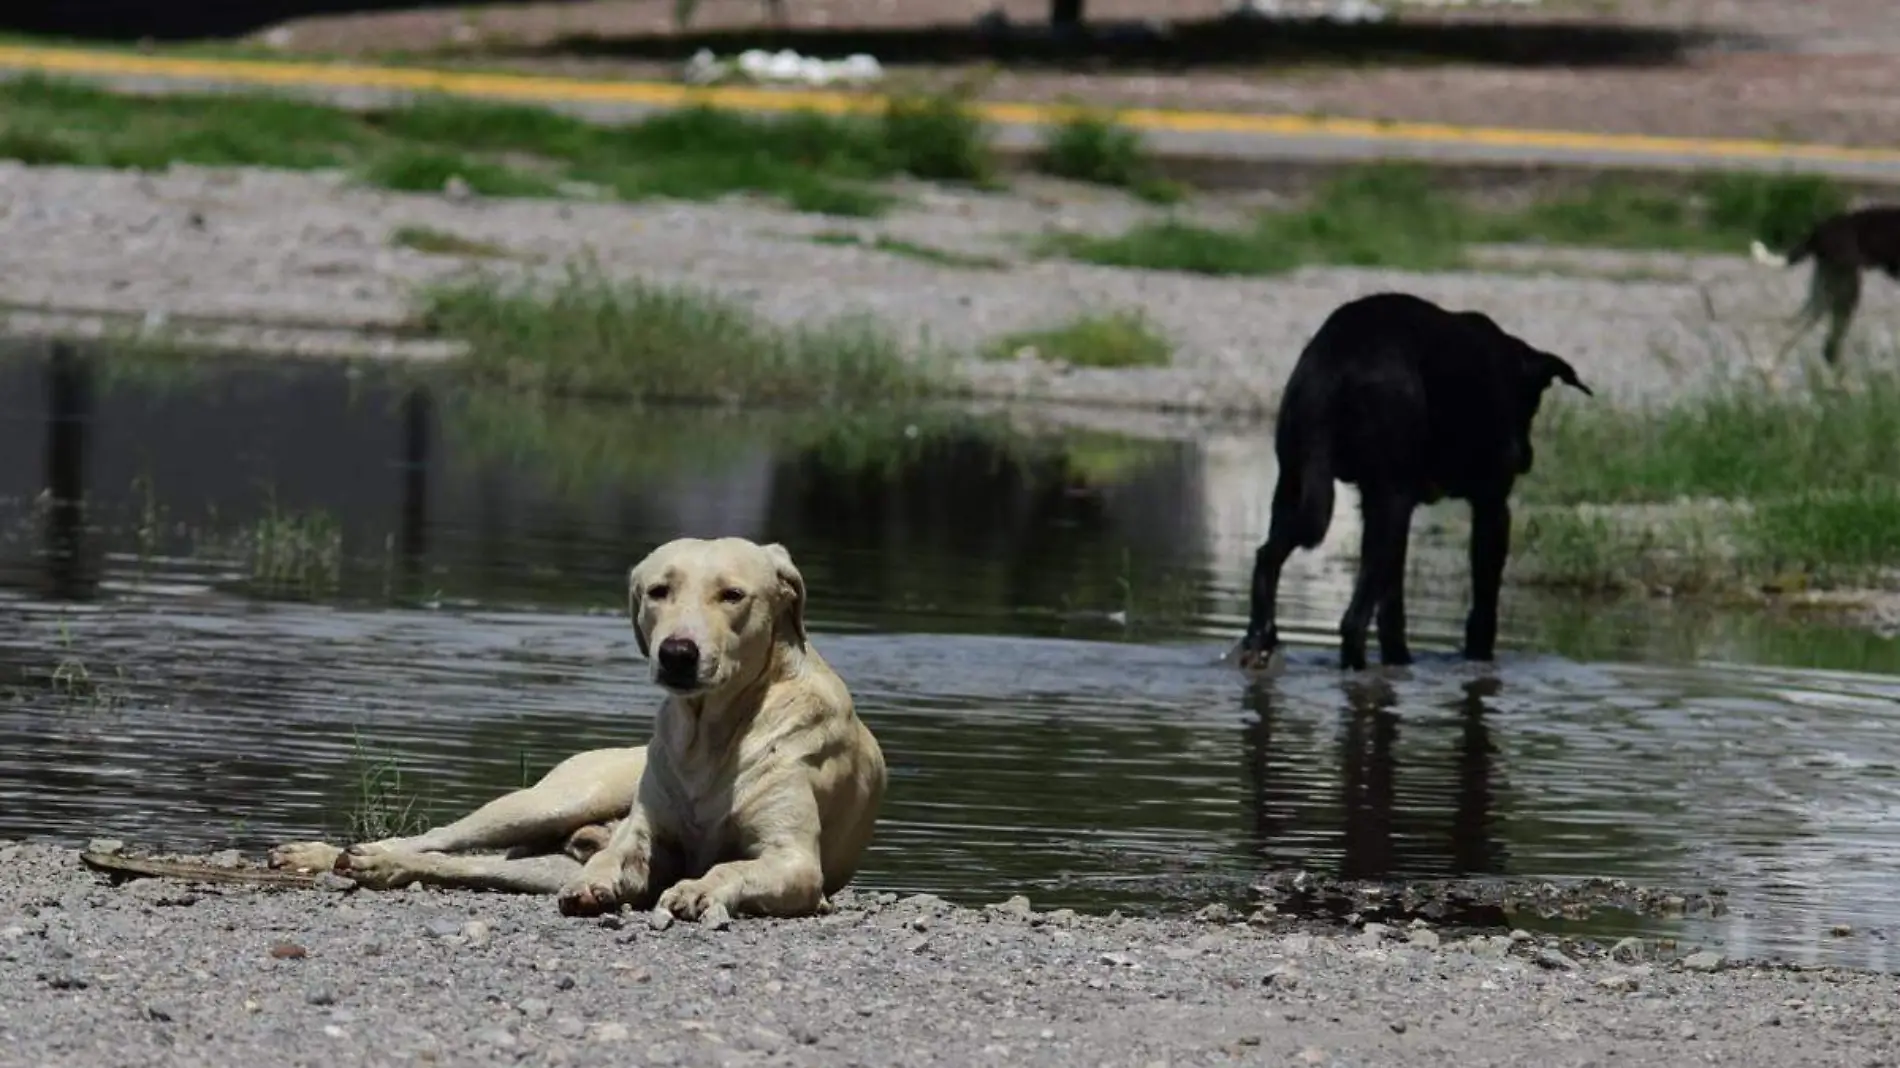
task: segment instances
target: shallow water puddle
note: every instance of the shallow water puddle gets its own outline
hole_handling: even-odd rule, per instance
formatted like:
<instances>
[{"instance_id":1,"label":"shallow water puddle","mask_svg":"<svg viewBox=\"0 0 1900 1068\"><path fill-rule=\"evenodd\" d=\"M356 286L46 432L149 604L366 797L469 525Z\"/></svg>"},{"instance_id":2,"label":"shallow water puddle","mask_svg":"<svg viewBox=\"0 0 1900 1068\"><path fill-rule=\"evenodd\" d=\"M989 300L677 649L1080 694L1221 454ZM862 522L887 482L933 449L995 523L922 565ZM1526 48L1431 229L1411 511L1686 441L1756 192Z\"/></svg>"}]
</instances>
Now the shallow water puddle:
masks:
<instances>
[{"instance_id":1,"label":"shallow water puddle","mask_svg":"<svg viewBox=\"0 0 1900 1068\"><path fill-rule=\"evenodd\" d=\"M1282 672L1252 688L1218 660L1242 625L1245 579L1272 485L1271 451L1261 433L1143 442L1100 433L1038 436L930 416L869 423L602 408L548 412L424 382L301 364L55 370L29 353L0 372L0 499L0 835L245 848L346 829L352 816L454 815L582 747L622 743L646 729L656 699L622 618L625 567L655 542L680 533L732 533L787 542L808 578L817 640L848 681L892 762L892 795L862 886L990 901L1021 891L1041 906L1142 910L1248 903L1249 886L1270 870L1389 881L1502 875L1517 880L1601 878L1727 892L1722 916L1599 919L1574 930L1666 932L1752 954L1885 966L1886 930L1900 926L1900 647L1867 634L1637 604L1608 611L1507 589L1507 657L1489 668L1449 657L1462 612L1461 582L1420 581L1410 606L1423 661L1411 670L1349 679L1332 669L1328 640L1350 581L1350 494L1326 549L1296 558L1283 598L1286 629L1309 639ZM84 492L83 515L43 495L49 485Z\"/></svg>"}]
</instances>

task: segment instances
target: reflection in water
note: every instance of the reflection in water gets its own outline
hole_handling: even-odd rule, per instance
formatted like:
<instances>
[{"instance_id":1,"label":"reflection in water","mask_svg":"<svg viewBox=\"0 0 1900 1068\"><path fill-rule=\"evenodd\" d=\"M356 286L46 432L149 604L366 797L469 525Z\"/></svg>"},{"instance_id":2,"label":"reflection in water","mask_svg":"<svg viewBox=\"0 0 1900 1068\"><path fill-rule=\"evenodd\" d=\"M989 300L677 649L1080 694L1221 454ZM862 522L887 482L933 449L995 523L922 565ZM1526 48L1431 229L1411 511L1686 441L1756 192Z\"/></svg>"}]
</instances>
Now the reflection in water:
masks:
<instances>
[{"instance_id":1,"label":"reflection in water","mask_svg":"<svg viewBox=\"0 0 1900 1068\"><path fill-rule=\"evenodd\" d=\"M45 488L47 507L45 556L48 599L63 601L85 600L92 594L92 580L85 556L85 533L87 441L92 415L91 365L79 357L69 343L53 343L46 367L47 395Z\"/></svg>"},{"instance_id":2,"label":"reflection in water","mask_svg":"<svg viewBox=\"0 0 1900 1068\"><path fill-rule=\"evenodd\" d=\"M1331 668L1330 636L1351 570L1317 558L1285 611L1321 638L1291 651L1285 673L1250 687L1215 660L1237 633L1261 495L1272 483L1270 439L1258 430L1188 441L1025 435L1004 422L906 412L876 418L537 405L323 365L246 363L199 374L183 390L90 375L69 352L0 364L0 454L41 459L0 469L0 835L121 836L193 846L261 844L336 828L352 801L358 735L372 757L395 756L436 816L463 811L580 748L638 737L657 697L637 667L622 614L626 565L663 538L728 533L787 542L808 578L819 645L846 678L892 763L892 790L863 884L989 901L1019 889L1048 906L1170 908L1238 890L1268 868L1304 868L1347 876L1718 879L1735 889L1735 912L1772 917L1756 948L1802 944L1816 923L1886 924L1900 875L1900 733L1893 722L1900 652L1863 634L1635 607L1599 612L1510 590L1505 636L1601 664L1514 653L1490 668L1424 649L1411 670L1347 678ZM282 516L325 518L345 547L334 595L318 606L265 601L232 544ZM1419 637L1456 639L1464 590L1419 584ZM62 690L48 681L70 659L103 685ZM1738 666L1750 659L1834 668L1830 674ZM1851 882L1854 902L1816 896Z\"/></svg>"}]
</instances>

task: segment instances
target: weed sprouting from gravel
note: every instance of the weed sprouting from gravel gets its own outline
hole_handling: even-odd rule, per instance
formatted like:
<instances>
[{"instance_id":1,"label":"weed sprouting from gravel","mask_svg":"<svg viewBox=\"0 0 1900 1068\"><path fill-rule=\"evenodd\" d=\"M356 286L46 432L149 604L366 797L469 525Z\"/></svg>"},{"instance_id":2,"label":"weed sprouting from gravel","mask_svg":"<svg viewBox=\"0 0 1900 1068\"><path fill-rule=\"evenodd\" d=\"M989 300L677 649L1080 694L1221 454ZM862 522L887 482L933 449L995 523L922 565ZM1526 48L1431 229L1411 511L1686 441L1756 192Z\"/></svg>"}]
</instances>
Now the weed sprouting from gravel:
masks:
<instances>
[{"instance_id":1,"label":"weed sprouting from gravel","mask_svg":"<svg viewBox=\"0 0 1900 1068\"><path fill-rule=\"evenodd\" d=\"M432 255L456 256L469 258L506 259L514 258L515 254L506 248L497 244L470 238L449 231L427 226L402 226L393 231L389 239L392 246Z\"/></svg>"},{"instance_id":2,"label":"weed sprouting from gravel","mask_svg":"<svg viewBox=\"0 0 1900 1068\"><path fill-rule=\"evenodd\" d=\"M576 266L551 288L506 284L485 278L436 289L426 296L426 318L440 334L467 344L466 366L486 381L546 395L627 398L659 401L712 402L889 403L923 395L932 382L923 364L904 355L892 334L864 319L845 319L821 326L782 328L769 324L743 305L710 292L637 280L615 281L589 266Z\"/></svg>"},{"instance_id":3,"label":"weed sprouting from gravel","mask_svg":"<svg viewBox=\"0 0 1900 1068\"><path fill-rule=\"evenodd\" d=\"M994 163L983 122L968 104L964 92L895 95L888 101L880 120L882 144L895 168L920 179L983 185L994 181Z\"/></svg>"},{"instance_id":4,"label":"weed sprouting from gravel","mask_svg":"<svg viewBox=\"0 0 1900 1068\"><path fill-rule=\"evenodd\" d=\"M865 248L917 260L939 266L972 269L1003 269L1009 266L1008 261L995 257L966 253L879 234L868 238L854 231L823 231L810 239L821 245Z\"/></svg>"},{"instance_id":5,"label":"weed sprouting from gravel","mask_svg":"<svg viewBox=\"0 0 1900 1068\"><path fill-rule=\"evenodd\" d=\"M1109 313L1082 315L1054 327L1008 334L985 349L985 357L998 360L1014 359L1029 351L1038 359L1080 367L1101 368L1160 367L1171 363L1173 346L1144 315L1133 311L1118 311Z\"/></svg>"},{"instance_id":6,"label":"weed sprouting from gravel","mask_svg":"<svg viewBox=\"0 0 1900 1068\"><path fill-rule=\"evenodd\" d=\"M369 842L387 838L410 836L426 831L429 825L425 809L416 793L405 785L400 765L393 754L372 752L366 748L360 735L354 735L352 741L352 764L356 772L356 795L347 816L346 829L351 842Z\"/></svg>"}]
</instances>

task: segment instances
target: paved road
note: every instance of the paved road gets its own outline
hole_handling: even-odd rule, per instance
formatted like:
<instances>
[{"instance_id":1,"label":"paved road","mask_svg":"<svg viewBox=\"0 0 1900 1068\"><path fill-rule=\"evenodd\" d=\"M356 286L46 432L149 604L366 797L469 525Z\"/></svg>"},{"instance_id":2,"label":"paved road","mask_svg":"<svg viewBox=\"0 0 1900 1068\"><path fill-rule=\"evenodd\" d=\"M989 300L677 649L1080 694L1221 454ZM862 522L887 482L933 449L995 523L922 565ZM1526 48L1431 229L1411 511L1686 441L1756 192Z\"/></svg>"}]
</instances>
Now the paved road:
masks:
<instances>
[{"instance_id":1,"label":"paved road","mask_svg":"<svg viewBox=\"0 0 1900 1068\"><path fill-rule=\"evenodd\" d=\"M1137 109L1122 113L1124 121L1143 130L1156 153L1268 161L1328 161L1395 157L1448 162L1576 165L1609 168L1708 169L1797 169L1849 179L1900 184L1900 151L1732 139L1707 139L1454 126L1298 116ZM314 63L144 55L121 52L0 45L0 71L33 71L88 79L132 91L157 92L214 87L267 87L306 93L346 104L365 105L403 95L432 92L539 103L602 118L625 118L694 100L754 110L809 108L833 112L862 109L875 100L844 93L728 87L693 88L678 84ZM1033 145L1040 129L1055 119L1056 109L1029 104L987 103L980 106L1005 146Z\"/></svg>"}]
</instances>

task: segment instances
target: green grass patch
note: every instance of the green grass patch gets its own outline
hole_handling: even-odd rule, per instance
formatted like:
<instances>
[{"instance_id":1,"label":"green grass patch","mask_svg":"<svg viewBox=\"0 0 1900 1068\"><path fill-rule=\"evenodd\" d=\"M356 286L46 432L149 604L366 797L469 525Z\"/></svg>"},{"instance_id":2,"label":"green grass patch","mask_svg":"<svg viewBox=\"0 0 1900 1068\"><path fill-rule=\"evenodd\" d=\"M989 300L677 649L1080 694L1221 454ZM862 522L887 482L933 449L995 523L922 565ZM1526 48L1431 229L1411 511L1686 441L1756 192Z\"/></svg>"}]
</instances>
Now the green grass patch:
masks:
<instances>
[{"instance_id":1,"label":"green grass patch","mask_svg":"<svg viewBox=\"0 0 1900 1068\"><path fill-rule=\"evenodd\" d=\"M853 319L813 328L782 329L765 322L744 306L708 292L636 281L616 282L589 268L574 268L556 286L539 288L480 279L439 288L426 295L425 318L439 334L468 344L467 366L486 380L537 393L697 402L846 403L861 400L892 401L923 394L931 383L926 367L902 353L894 337L872 323Z\"/></svg>"},{"instance_id":2,"label":"green grass patch","mask_svg":"<svg viewBox=\"0 0 1900 1068\"><path fill-rule=\"evenodd\" d=\"M1101 368L1163 367L1172 361L1173 345L1139 312L1118 311L1106 314L1080 316L1058 326L1006 335L984 350L985 357L995 360L1015 359L1026 351L1033 351L1038 359L1080 367Z\"/></svg>"},{"instance_id":3,"label":"green grass patch","mask_svg":"<svg viewBox=\"0 0 1900 1068\"><path fill-rule=\"evenodd\" d=\"M1158 178L1138 132L1118 122L1112 114L1089 109L1076 109L1048 131L1036 162L1039 170L1056 177L1125 189L1156 203L1172 203L1182 198L1181 187Z\"/></svg>"},{"instance_id":4,"label":"green grass patch","mask_svg":"<svg viewBox=\"0 0 1900 1068\"><path fill-rule=\"evenodd\" d=\"M400 190L440 191L454 176L489 196L554 196L568 183L585 183L624 199L659 197L704 200L742 191L774 196L800 210L851 216L876 215L894 202L873 184L906 172L922 178L987 183L993 171L983 126L959 95L933 95L896 99L883 114L831 116L809 111L764 117L706 107L681 108L622 125L596 124L549 109L431 96L399 106L362 112L258 93L198 93L155 96L119 95L79 83L31 76L0 83L0 155L26 162L157 170L173 164L347 169L369 184Z\"/></svg>"},{"instance_id":5,"label":"green grass patch","mask_svg":"<svg viewBox=\"0 0 1900 1068\"><path fill-rule=\"evenodd\" d=\"M470 238L448 231L426 226L402 226L393 231L389 239L392 246L432 255L493 259L515 259L515 253L497 244Z\"/></svg>"},{"instance_id":6,"label":"green grass patch","mask_svg":"<svg viewBox=\"0 0 1900 1068\"><path fill-rule=\"evenodd\" d=\"M1680 592L1724 588L1786 590L1810 587L1890 585L1900 566L1900 375L1889 372L1837 377L1816 372L1806 383L1780 390L1741 380L1668 405L1627 407L1570 398L1550 406L1538 421L1536 467L1520 484L1520 548L1528 559L1527 580L1594 589L1661 587Z\"/></svg>"},{"instance_id":7,"label":"green grass patch","mask_svg":"<svg viewBox=\"0 0 1900 1068\"><path fill-rule=\"evenodd\" d=\"M1687 191L1652 189L1605 178L1581 193L1544 199L1513 210L1493 210L1443 191L1427 166L1404 164L1381 164L1351 169L1327 183L1302 207L1262 213L1248 226L1231 229L1201 227L1172 218L1143 223L1117 235L1049 235L1042 242L1043 251L1101 265L1222 275L1269 275L1309 265L1377 267L1427 271L1466 267L1469 247L1480 243L1540 243L1568 246L1739 253L1755 237L1780 245L1847 201L1842 190L1829 179L1811 176L1720 174L1696 178Z\"/></svg>"},{"instance_id":8,"label":"green grass patch","mask_svg":"<svg viewBox=\"0 0 1900 1068\"><path fill-rule=\"evenodd\" d=\"M940 266L973 269L1002 269L1009 266L1008 261L999 258L966 253L913 242L880 234L867 240L860 234L850 231L823 231L810 238L817 244L845 247L859 247L918 260Z\"/></svg>"}]
</instances>

